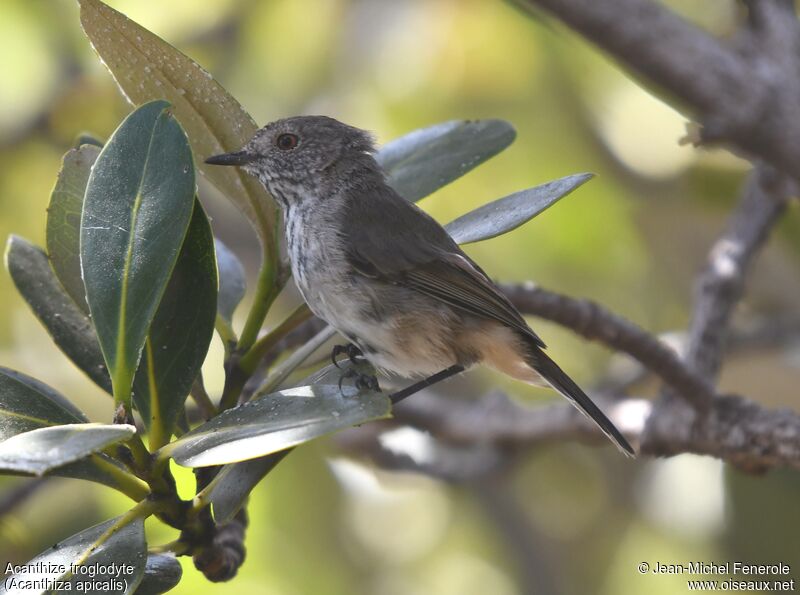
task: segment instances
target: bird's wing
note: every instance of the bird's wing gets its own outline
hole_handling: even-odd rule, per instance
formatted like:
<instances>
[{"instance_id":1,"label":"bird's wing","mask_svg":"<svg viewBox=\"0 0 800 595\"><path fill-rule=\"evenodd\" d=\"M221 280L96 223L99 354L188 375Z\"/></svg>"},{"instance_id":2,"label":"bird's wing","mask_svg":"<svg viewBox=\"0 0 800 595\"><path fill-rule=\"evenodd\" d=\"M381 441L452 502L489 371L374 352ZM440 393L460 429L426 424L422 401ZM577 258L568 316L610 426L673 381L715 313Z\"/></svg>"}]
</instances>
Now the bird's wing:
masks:
<instances>
[{"instance_id":1,"label":"bird's wing","mask_svg":"<svg viewBox=\"0 0 800 595\"><path fill-rule=\"evenodd\" d=\"M518 331L542 348L544 344L530 328L516 309L487 276L458 246L438 223L414 205L397 196L397 200L382 200L359 209L357 216L348 217L349 222L344 228L348 237L348 262L359 274L415 290L455 308L483 318L495 320Z\"/></svg>"}]
</instances>

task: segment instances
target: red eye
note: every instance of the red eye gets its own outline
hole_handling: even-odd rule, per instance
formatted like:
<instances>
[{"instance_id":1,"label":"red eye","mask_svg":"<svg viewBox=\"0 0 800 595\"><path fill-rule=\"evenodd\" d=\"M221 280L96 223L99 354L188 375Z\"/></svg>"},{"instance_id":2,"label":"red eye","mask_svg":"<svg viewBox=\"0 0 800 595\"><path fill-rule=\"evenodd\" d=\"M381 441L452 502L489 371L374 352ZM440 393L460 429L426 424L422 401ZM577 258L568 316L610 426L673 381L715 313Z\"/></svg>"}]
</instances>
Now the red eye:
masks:
<instances>
[{"instance_id":1,"label":"red eye","mask_svg":"<svg viewBox=\"0 0 800 595\"><path fill-rule=\"evenodd\" d=\"M276 139L275 143L278 148L285 151L293 149L297 146L298 142L298 137L295 135L287 133L279 135Z\"/></svg>"}]
</instances>

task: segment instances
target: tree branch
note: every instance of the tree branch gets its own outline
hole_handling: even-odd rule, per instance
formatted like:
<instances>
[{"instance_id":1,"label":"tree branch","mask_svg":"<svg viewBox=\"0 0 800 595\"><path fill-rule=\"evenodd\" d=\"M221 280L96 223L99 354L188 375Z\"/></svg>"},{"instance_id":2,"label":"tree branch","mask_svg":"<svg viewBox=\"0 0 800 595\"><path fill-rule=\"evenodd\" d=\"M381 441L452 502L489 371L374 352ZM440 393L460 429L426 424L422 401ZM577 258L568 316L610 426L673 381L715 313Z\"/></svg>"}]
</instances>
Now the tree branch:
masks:
<instances>
[{"instance_id":1,"label":"tree branch","mask_svg":"<svg viewBox=\"0 0 800 595\"><path fill-rule=\"evenodd\" d=\"M762 166L753 171L747 181L739 204L731 217L727 230L715 243L710 252L707 267L698 279L686 359L691 367L710 382L714 384L720 370L730 320L736 306L743 294L746 275L751 263L785 209L793 185L785 178Z\"/></svg>"},{"instance_id":2,"label":"tree branch","mask_svg":"<svg viewBox=\"0 0 800 595\"><path fill-rule=\"evenodd\" d=\"M671 456L684 452L709 455L728 461L748 471L761 471L780 466L800 469L800 415L789 409L770 410L740 396L716 397L708 414L704 416L699 424L687 424L681 413L681 408L655 409L649 417L641 448L641 453L657 456Z\"/></svg>"},{"instance_id":3,"label":"tree branch","mask_svg":"<svg viewBox=\"0 0 800 595\"><path fill-rule=\"evenodd\" d=\"M798 41L796 18L791 3L784 0L753 0L749 2L753 32L738 48L726 45L683 19L661 4L652 0L520 0L523 5L538 6L559 19L616 58L625 66L674 97L704 124L702 133L704 141L729 141L751 155L759 156L795 178L800 179L800 83L797 51Z\"/></svg>"},{"instance_id":4,"label":"tree branch","mask_svg":"<svg viewBox=\"0 0 800 595\"><path fill-rule=\"evenodd\" d=\"M657 338L634 324L590 300L579 300L540 288L531 283L517 285L505 284L500 287L522 313L538 316L562 325L587 339L601 342L612 349L626 353L659 376L689 402L698 405L713 397L714 389L711 383L687 367L674 351Z\"/></svg>"},{"instance_id":5,"label":"tree branch","mask_svg":"<svg viewBox=\"0 0 800 595\"><path fill-rule=\"evenodd\" d=\"M656 414L649 401L638 399L597 400L611 419L628 438L640 442L640 454L652 456L671 456L682 453L693 453L714 456L749 470L761 470L781 466L800 469L800 415L788 409L768 410L741 396L720 396L715 399L701 425L686 424L683 418L683 407L661 409ZM473 403L422 393L398 406L394 413L394 421L428 431L440 441L456 445L476 445L508 447L529 446L566 440L577 440L594 443L606 443L603 434L572 406L562 403L538 407L526 407L513 402L505 394L493 393Z\"/></svg>"},{"instance_id":6,"label":"tree branch","mask_svg":"<svg viewBox=\"0 0 800 595\"><path fill-rule=\"evenodd\" d=\"M395 408L393 415L396 422L428 431L439 440L456 445L485 444L505 447L549 443L561 440L579 440L594 443L602 443L607 440L591 421L569 404L562 402L541 406L525 406L513 401L504 393L493 392L476 401L464 401L460 399L438 396L430 392L417 395ZM641 435L645 420L651 409L649 401L638 399L613 400L592 397L626 437L636 439Z\"/></svg>"}]
</instances>

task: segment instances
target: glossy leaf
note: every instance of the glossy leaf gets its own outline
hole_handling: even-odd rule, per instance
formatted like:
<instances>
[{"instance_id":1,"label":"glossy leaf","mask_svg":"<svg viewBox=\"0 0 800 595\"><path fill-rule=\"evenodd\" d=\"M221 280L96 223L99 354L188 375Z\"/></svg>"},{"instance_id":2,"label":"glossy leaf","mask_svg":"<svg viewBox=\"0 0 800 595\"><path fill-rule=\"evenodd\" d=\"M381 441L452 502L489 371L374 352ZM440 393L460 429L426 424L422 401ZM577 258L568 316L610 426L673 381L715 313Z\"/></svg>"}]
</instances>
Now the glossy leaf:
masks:
<instances>
[{"instance_id":1,"label":"glossy leaf","mask_svg":"<svg viewBox=\"0 0 800 595\"><path fill-rule=\"evenodd\" d=\"M35 474L39 475L62 466L82 459L111 445L129 439L136 431L135 426L123 424L112 425L89 423L45 427L18 434L0 443L0 471Z\"/></svg>"},{"instance_id":2,"label":"glossy leaf","mask_svg":"<svg viewBox=\"0 0 800 595\"><path fill-rule=\"evenodd\" d=\"M0 367L0 441L4 441L18 434L45 427L65 424L82 423L88 421L82 413L64 397L42 382L16 371Z\"/></svg>"},{"instance_id":3,"label":"glossy leaf","mask_svg":"<svg viewBox=\"0 0 800 595\"><path fill-rule=\"evenodd\" d=\"M136 595L159 595L168 591L175 587L180 582L182 575L182 567L175 557L161 554L154 554L148 556L142 579L138 587L135 591Z\"/></svg>"},{"instance_id":4,"label":"glossy leaf","mask_svg":"<svg viewBox=\"0 0 800 595\"><path fill-rule=\"evenodd\" d=\"M290 355L271 370L268 379L253 393L253 398L260 398L268 395L284 385L285 380L323 345L331 338L336 335L337 331L333 327L328 325L306 342L295 349Z\"/></svg>"},{"instance_id":5,"label":"glossy leaf","mask_svg":"<svg viewBox=\"0 0 800 595\"><path fill-rule=\"evenodd\" d=\"M210 491L209 498L213 505L214 516L217 522L223 522L231 519L243 505L252 489L291 451L285 450L261 458L225 465L219 473L217 480ZM347 370L354 368L361 373L375 375L375 369L367 362L356 364L344 360L339 362L339 366L329 365L301 380L296 387L311 385L338 385L341 379L343 387L349 387L354 390L354 378L345 377Z\"/></svg>"},{"instance_id":6,"label":"glossy leaf","mask_svg":"<svg viewBox=\"0 0 800 595\"><path fill-rule=\"evenodd\" d=\"M226 411L183 436L160 451L159 456L171 456L180 466L195 467L224 464L257 458L289 448L326 434L371 420L386 417L390 412L390 402L384 394L364 391L356 393L346 389L344 396L337 386L316 385L289 389L271 394Z\"/></svg>"},{"instance_id":7,"label":"glossy leaf","mask_svg":"<svg viewBox=\"0 0 800 595\"><path fill-rule=\"evenodd\" d=\"M214 251L214 242L209 221L197 200L181 251L150 328L142 358L134 380L134 401L141 416L151 433L151 443L161 446L168 440L183 404L204 361L212 337L216 315L217 273Z\"/></svg>"},{"instance_id":8,"label":"glossy leaf","mask_svg":"<svg viewBox=\"0 0 800 595\"><path fill-rule=\"evenodd\" d=\"M214 516L217 523L223 523L232 519L245 503L252 489L292 450L287 449L259 458L225 465L219 472L220 477L211 490L208 498L212 504Z\"/></svg>"},{"instance_id":9,"label":"glossy leaf","mask_svg":"<svg viewBox=\"0 0 800 595\"><path fill-rule=\"evenodd\" d=\"M52 388L37 380L19 372L0 367L0 441L6 441L15 436L34 430L67 424L82 424L89 420L74 405ZM122 491L135 499L142 499L148 492L146 486L130 474L114 460L102 454L94 454L85 459L64 465L55 470L52 474L98 482Z\"/></svg>"},{"instance_id":10,"label":"glossy leaf","mask_svg":"<svg viewBox=\"0 0 800 595\"><path fill-rule=\"evenodd\" d=\"M350 362L347 358L343 358L337 361L338 365L329 364L311 374L300 381L300 385L314 385L318 384L329 385L338 385L340 379L343 386L347 386L354 387L354 380L355 376L351 377L347 376L348 371L352 370L359 374L371 375L375 375L376 371L374 367L367 361L359 359L356 363Z\"/></svg>"},{"instance_id":11,"label":"glossy leaf","mask_svg":"<svg viewBox=\"0 0 800 595\"><path fill-rule=\"evenodd\" d=\"M58 279L68 294L83 312L88 313L83 281L81 276L79 242L81 214L84 196L91 168L100 152L100 148L93 145L84 145L65 153L62 162L62 166L52 193L47 213L46 240L47 252L53 269Z\"/></svg>"},{"instance_id":12,"label":"glossy leaf","mask_svg":"<svg viewBox=\"0 0 800 595\"><path fill-rule=\"evenodd\" d=\"M256 123L237 101L198 64L154 34L98 0L80 0L82 27L99 56L131 103L140 104L163 97L172 104L175 115L186 130L195 154L202 157L239 150L257 131ZM269 247L275 244L274 233L277 207L257 180L247 175L239 168L209 166L198 158L198 167L209 180L215 186L245 214L256 230L264 245Z\"/></svg>"},{"instance_id":13,"label":"glossy leaf","mask_svg":"<svg viewBox=\"0 0 800 595\"><path fill-rule=\"evenodd\" d=\"M55 275L44 252L24 239L17 236L10 236L6 252L6 266L17 289L58 346L68 357L100 387L111 392L111 383L98 341L90 319L67 294Z\"/></svg>"},{"instance_id":14,"label":"glossy leaf","mask_svg":"<svg viewBox=\"0 0 800 595\"><path fill-rule=\"evenodd\" d=\"M457 243L464 244L486 240L506 233L525 223L545 210L556 202L593 177L593 174L585 173L569 176L509 195L486 204L458 218L444 227Z\"/></svg>"},{"instance_id":15,"label":"glossy leaf","mask_svg":"<svg viewBox=\"0 0 800 595\"><path fill-rule=\"evenodd\" d=\"M220 317L230 330L232 335L232 322L234 311L244 297L246 290L246 275L243 265L236 255L220 240L216 239L215 243L219 281L219 286L217 304L217 310Z\"/></svg>"},{"instance_id":16,"label":"glossy leaf","mask_svg":"<svg viewBox=\"0 0 800 595\"><path fill-rule=\"evenodd\" d=\"M192 212L195 188L192 154L185 135L163 101L155 101L140 107L126 118L100 153L90 175L84 202L80 238L81 263L87 298L96 332L111 376L116 399L121 402L129 402L131 386L148 330L177 258Z\"/></svg>"},{"instance_id":17,"label":"glossy leaf","mask_svg":"<svg viewBox=\"0 0 800 595\"><path fill-rule=\"evenodd\" d=\"M450 121L412 132L388 143L381 148L376 157L386 172L389 184L402 196L411 202L415 202L463 175L510 145L516 136L514 128L507 121L491 119L471 121Z\"/></svg>"},{"instance_id":18,"label":"glossy leaf","mask_svg":"<svg viewBox=\"0 0 800 595\"><path fill-rule=\"evenodd\" d=\"M0 583L0 594L11 593L23 593L30 595L58 592L78 592L88 594L115 593L119 595L133 593L143 577L147 556L143 519L137 519L115 531L111 531L118 519L112 519L76 534L56 544L22 566L26 571L15 574ZM69 583L59 590L26 586L24 581L41 581L52 584L56 579ZM80 588L78 582L95 581L108 584L104 587ZM122 564L132 567L131 573L115 573ZM73 563L79 567L75 574L69 571ZM36 569L52 569L54 572L31 572ZM99 572L102 566L108 572ZM119 588L107 588L112 585Z\"/></svg>"},{"instance_id":19,"label":"glossy leaf","mask_svg":"<svg viewBox=\"0 0 800 595\"><path fill-rule=\"evenodd\" d=\"M64 465L46 474L95 482L122 492L135 502L139 502L149 495L150 491L146 483L131 474L129 470L119 462L105 454L95 453L84 459Z\"/></svg>"}]
</instances>

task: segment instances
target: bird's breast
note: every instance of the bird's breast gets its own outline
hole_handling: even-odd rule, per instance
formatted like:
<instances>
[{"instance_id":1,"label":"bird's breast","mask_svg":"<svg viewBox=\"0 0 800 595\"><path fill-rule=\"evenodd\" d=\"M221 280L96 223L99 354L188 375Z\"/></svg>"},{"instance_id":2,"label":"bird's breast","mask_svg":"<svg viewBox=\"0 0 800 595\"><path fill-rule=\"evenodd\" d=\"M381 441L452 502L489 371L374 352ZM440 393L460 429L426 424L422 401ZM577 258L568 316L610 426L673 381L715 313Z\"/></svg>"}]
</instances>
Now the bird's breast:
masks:
<instances>
[{"instance_id":1,"label":"bird's breast","mask_svg":"<svg viewBox=\"0 0 800 595\"><path fill-rule=\"evenodd\" d=\"M295 282L304 299L315 314L329 322L343 306L344 300L336 298L345 290L347 275L347 265L341 240L331 220L309 209L295 208L286 209L284 216L288 252Z\"/></svg>"}]
</instances>

